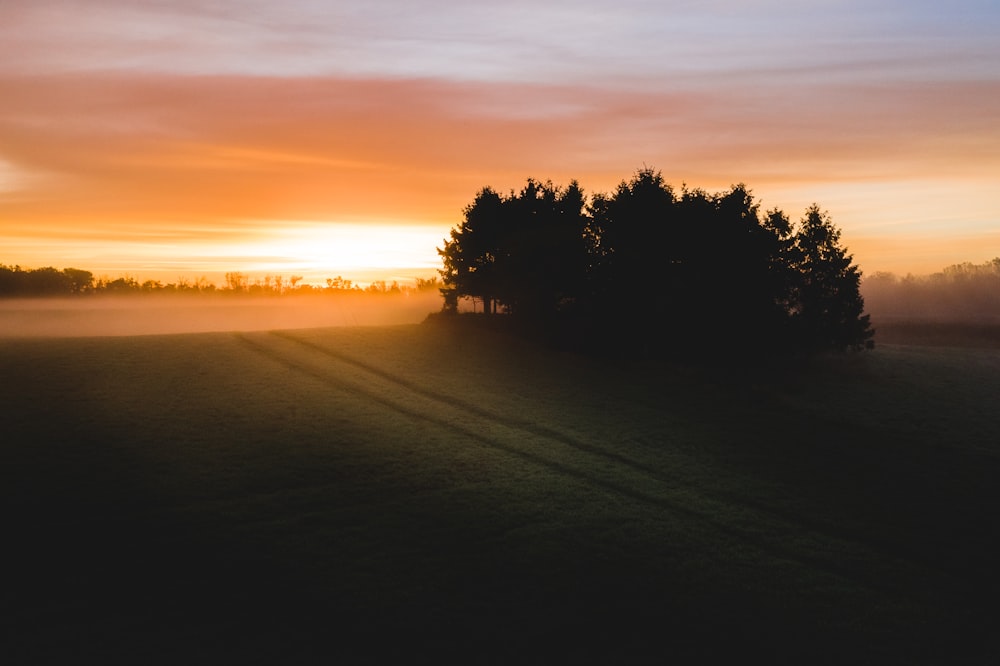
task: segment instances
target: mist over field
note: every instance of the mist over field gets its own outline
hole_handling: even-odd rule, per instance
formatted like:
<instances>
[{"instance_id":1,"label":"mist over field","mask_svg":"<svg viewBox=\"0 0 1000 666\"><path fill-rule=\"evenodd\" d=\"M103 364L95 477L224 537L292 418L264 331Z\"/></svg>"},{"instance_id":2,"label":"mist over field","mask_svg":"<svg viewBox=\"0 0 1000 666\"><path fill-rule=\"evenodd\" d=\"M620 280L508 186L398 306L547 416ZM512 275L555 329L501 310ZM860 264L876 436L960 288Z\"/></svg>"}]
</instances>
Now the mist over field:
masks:
<instances>
[{"instance_id":1,"label":"mist over field","mask_svg":"<svg viewBox=\"0 0 1000 666\"><path fill-rule=\"evenodd\" d=\"M897 344L1000 348L1000 258L981 264L966 263L950 266L933 275L900 277L890 273L878 272L864 279L861 284L861 292L865 300L865 309L871 316L876 344Z\"/></svg>"},{"instance_id":2,"label":"mist over field","mask_svg":"<svg viewBox=\"0 0 1000 666\"><path fill-rule=\"evenodd\" d=\"M65 337L120 336L207 332L267 330L338 326L369 326L417 323L441 307L441 296L436 292L421 291L396 294L372 294L350 293L338 295L265 297L195 296L170 295L79 298L0 299L0 337Z\"/></svg>"},{"instance_id":3,"label":"mist over field","mask_svg":"<svg viewBox=\"0 0 1000 666\"><path fill-rule=\"evenodd\" d=\"M0 337L80 337L288 329L321 327L368 326L416 323L442 308L443 298L435 288L394 292L364 292L344 289L338 293L312 293L256 296L245 294L217 293L92 294L72 297L0 298ZM859 288L876 330L876 343L974 343L978 346L1000 347L1000 258L981 264L958 264L931 275L902 277L880 271L864 278ZM482 303L467 298L459 300L458 311L482 312Z\"/></svg>"},{"instance_id":4,"label":"mist over field","mask_svg":"<svg viewBox=\"0 0 1000 666\"><path fill-rule=\"evenodd\" d=\"M899 320L913 320L929 322L1000 324L1000 258L981 264L966 263L950 266L937 273L921 276L909 275L902 277L890 273L878 272L865 278L861 284L861 292L865 299L866 308L873 318L886 321Z\"/></svg>"}]
</instances>

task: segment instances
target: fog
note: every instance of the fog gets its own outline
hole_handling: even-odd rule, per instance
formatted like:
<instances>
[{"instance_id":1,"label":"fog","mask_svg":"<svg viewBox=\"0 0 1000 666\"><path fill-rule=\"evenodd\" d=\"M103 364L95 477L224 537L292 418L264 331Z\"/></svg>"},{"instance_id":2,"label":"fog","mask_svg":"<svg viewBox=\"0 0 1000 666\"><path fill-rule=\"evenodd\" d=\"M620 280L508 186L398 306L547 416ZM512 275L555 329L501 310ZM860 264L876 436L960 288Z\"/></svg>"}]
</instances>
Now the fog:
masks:
<instances>
[{"instance_id":1,"label":"fog","mask_svg":"<svg viewBox=\"0 0 1000 666\"><path fill-rule=\"evenodd\" d=\"M924 345L1000 349L1000 257L984 264L962 264L949 267L939 273L927 276L906 276L901 278L890 273L877 273L862 280L861 291L875 331L876 344Z\"/></svg>"},{"instance_id":2,"label":"fog","mask_svg":"<svg viewBox=\"0 0 1000 666\"><path fill-rule=\"evenodd\" d=\"M268 297L153 295L0 300L0 337L41 337L114 336L283 329L336 326L363 326L420 323L429 313L441 310L442 298L435 290L395 294L348 294Z\"/></svg>"},{"instance_id":3,"label":"fog","mask_svg":"<svg viewBox=\"0 0 1000 666\"><path fill-rule=\"evenodd\" d=\"M1000 324L1000 259L981 265L965 264L950 267L943 272L928 276L901 278L889 273L878 273L863 280L861 287L867 310L872 316L873 321L916 321L987 324Z\"/></svg>"},{"instance_id":4,"label":"fog","mask_svg":"<svg viewBox=\"0 0 1000 666\"><path fill-rule=\"evenodd\" d=\"M166 294L80 297L74 298L0 299L0 337L40 337L115 336L223 331L244 331L339 326L360 326L417 323L442 307L442 298L436 290L395 293L350 293L257 297L227 294L205 295L178 295ZM900 278L884 272L864 279L861 291L876 328L898 322L925 322L1000 325L1000 261L987 267L976 266L963 271L950 270L933 276ZM468 302L461 309L473 309Z\"/></svg>"}]
</instances>

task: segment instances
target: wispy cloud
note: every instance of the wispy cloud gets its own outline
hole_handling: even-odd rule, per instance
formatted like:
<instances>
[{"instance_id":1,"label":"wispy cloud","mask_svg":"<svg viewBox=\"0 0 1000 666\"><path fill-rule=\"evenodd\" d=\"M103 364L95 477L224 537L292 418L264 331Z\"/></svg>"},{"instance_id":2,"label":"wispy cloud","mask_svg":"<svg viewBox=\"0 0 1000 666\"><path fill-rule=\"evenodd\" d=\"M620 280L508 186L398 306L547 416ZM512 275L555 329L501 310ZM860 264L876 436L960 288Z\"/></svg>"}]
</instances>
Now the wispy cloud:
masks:
<instances>
[{"instance_id":1,"label":"wispy cloud","mask_svg":"<svg viewBox=\"0 0 1000 666\"><path fill-rule=\"evenodd\" d=\"M866 85L778 87L751 85L630 93L589 87L328 78L200 77L114 74L2 78L0 84L11 94L0 105L0 130L6 138L2 157L16 168L54 176L51 182L37 181L35 187L51 187L60 193L35 205L105 214L115 210L159 216L243 217L251 213L313 215L360 215L364 210L378 217L426 219L451 212L476 184L493 174L593 175L633 168L643 161L660 165L673 176L716 182L747 178L767 182L969 175L996 166L1000 147L1000 127L995 122L998 106L980 102L1000 98L1000 82L875 86ZM371 192L380 189L389 196L373 201Z\"/></svg>"},{"instance_id":2,"label":"wispy cloud","mask_svg":"<svg viewBox=\"0 0 1000 666\"><path fill-rule=\"evenodd\" d=\"M485 1L370 2L366 0L267 2L258 0L139 2L132 0L91 0L85 4L63 0L0 4L1 68L23 71L135 70L197 74L392 77L417 77L545 83L597 81L603 84L650 83L667 77L741 71L750 73L791 66L819 66L834 62L878 76L934 70L934 62L948 61L950 78L956 67L988 73L990 61L976 61L997 51L995 36L1000 14L992 3L966 0L947 4L922 2L738 2L666 3L641 0L559 2ZM885 67L872 70L872 61L881 61Z\"/></svg>"}]
</instances>

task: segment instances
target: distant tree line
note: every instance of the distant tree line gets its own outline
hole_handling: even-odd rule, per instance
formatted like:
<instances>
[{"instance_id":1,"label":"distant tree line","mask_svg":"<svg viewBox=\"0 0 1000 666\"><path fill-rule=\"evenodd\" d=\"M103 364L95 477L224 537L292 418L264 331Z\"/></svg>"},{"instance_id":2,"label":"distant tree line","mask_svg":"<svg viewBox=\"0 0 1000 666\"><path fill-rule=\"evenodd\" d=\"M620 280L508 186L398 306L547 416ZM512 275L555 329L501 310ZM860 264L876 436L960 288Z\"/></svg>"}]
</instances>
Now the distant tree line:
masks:
<instances>
[{"instance_id":1,"label":"distant tree line","mask_svg":"<svg viewBox=\"0 0 1000 666\"><path fill-rule=\"evenodd\" d=\"M862 291L873 315L881 320L945 320L968 323L976 322L1000 323L1000 257L980 264L967 262L950 266L934 274L923 276L908 275L901 277L889 272L878 272L862 281Z\"/></svg>"},{"instance_id":2,"label":"distant tree line","mask_svg":"<svg viewBox=\"0 0 1000 666\"><path fill-rule=\"evenodd\" d=\"M529 179L522 190L504 195L488 187L481 189L439 251L446 311L457 311L461 299L473 299L485 314L503 313L563 344L659 351L715 348L733 350L786 351L857 350L871 347L873 334L859 289L861 273L840 243L841 234L827 213L814 204L796 225L779 209L763 212L744 184L714 195L700 189L673 189L656 170L645 168L610 193L586 197L576 180L564 187Z\"/></svg>"},{"instance_id":3,"label":"distant tree line","mask_svg":"<svg viewBox=\"0 0 1000 666\"><path fill-rule=\"evenodd\" d=\"M401 285L397 282L375 281L363 287L351 280L338 277L326 279L324 287L301 282L302 276L293 276L286 281L281 275L253 278L241 272L225 273L225 284L219 288L204 277L191 280L181 278L176 282L164 283L158 280L139 281L131 277L95 277L91 271L74 268L59 269L52 267L28 269L0 264L0 297L50 297L57 296L167 294L201 295L210 294L265 296L317 295L322 294L396 294L412 291L436 290L440 288L439 279L416 279L415 286Z\"/></svg>"},{"instance_id":4,"label":"distant tree line","mask_svg":"<svg viewBox=\"0 0 1000 666\"><path fill-rule=\"evenodd\" d=\"M96 286L91 272L74 268L69 268L61 270L51 267L35 269L24 269L19 266L7 266L0 263L0 296L49 296L82 294L92 292Z\"/></svg>"}]
</instances>

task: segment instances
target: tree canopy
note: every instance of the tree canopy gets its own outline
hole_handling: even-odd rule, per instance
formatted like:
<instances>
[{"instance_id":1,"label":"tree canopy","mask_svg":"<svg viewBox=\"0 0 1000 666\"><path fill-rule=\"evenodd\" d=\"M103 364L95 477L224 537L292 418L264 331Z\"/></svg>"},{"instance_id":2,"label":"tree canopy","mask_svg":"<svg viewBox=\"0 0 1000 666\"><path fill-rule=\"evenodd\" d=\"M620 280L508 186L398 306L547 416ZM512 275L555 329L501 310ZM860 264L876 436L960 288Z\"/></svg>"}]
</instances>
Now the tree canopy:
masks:
<instances>
[{"instance_id":1,"label":"tree canopy","mask_svg":"<svg viewBox=\"0 0 1000 666\"><path fill-rule=\"evenodd\" d=\"M588 199L576 181L564 188L530 179L522 190L504 195L484 187L464 210L464 217L440 249L445 309L455 310L460 299L471 298L481 303L484 314L503 313L557 335L570 334L596 346L625 345L650 352L707 347L774 352L785 351L857 350L871 347L873 334L859 289L861 273L840 241L840 233L827 213L814 204L796 225L780 210L762 212L751 191L741 184L714 195L699 189L674 190L656 170L644 168L610 194L598 193Z\"/></svg>"}]
</instances>

